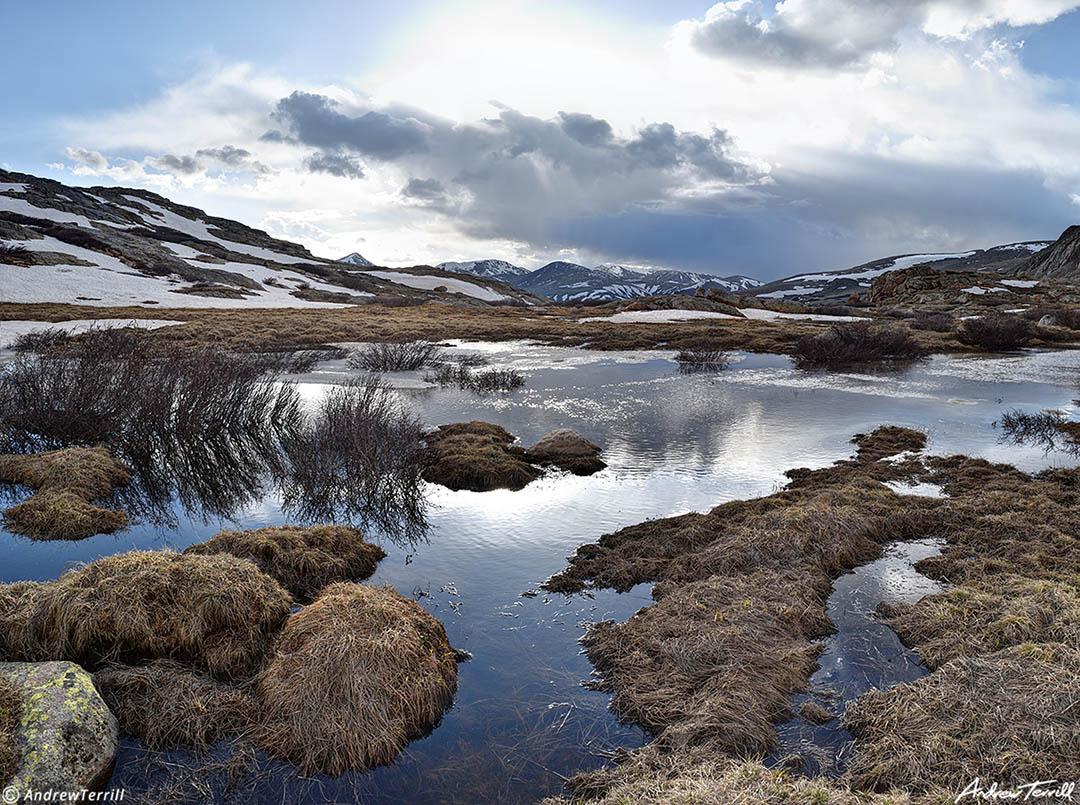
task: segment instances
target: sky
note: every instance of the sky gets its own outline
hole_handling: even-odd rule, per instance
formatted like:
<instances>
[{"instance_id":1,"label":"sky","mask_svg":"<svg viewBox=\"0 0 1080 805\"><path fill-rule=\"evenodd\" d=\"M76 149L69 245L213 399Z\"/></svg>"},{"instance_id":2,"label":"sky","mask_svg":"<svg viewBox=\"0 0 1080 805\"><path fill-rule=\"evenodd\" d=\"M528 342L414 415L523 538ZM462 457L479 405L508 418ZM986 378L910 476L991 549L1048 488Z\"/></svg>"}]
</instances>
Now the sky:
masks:
<instances>
[{"instance_id":1,"label":"sky","mask_svg":"<svg viewBox=\"0 0 1080 805\"><path fill-rule=\"evenodd\" d=\"M0 0L8 36L0 53L0 166L73 184L135 186L307 245L317 255L335 258L356 250L383 266L498 257L532 269L552 260L662 267L771 279L814 270L843 268L893 254L968 250L1016 241L1052 239L1080 219L1080 0L738 0L716 3L635 0L458 2L309 0L303 4L275 0L43 1Z\"/></svg>"}]
</instances>

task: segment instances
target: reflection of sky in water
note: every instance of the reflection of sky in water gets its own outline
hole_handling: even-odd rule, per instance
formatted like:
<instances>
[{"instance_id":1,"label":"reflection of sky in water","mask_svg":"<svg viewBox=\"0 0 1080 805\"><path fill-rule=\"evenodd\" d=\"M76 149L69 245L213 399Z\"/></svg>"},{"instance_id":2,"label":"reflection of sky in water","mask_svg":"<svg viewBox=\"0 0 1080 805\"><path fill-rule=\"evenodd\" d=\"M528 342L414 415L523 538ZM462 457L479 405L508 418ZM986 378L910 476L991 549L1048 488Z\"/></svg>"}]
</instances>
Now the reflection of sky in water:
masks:
<instances>
[{"instance_id":1,"label":"reflection of sky in water","mask_svg":"<svg viewBox=\"0 0 1080 805\"><path fill-rule=\"evenodd\" d=\"M604 447L609 469L588 478L552 474L518 492L459 493L432 486L429 542L408 549L386 544L389 553L372 580L417 598L442 620L454 645L472 651L475 659L460 667L460 686L454 707L432 735L411 745L395 765L350 780L326 781L323 790L329 798L385 800L533 801L560 788L560 776L604 763L597 752L641 740L638 731L617 725L606 711L608 697L579 687L592 671L577 642L584 622L606 618L624 619L649 602L647 584L623 596L603 591L594 598L520 597L558 569L578 545L644 519L709 508L727 500L767 494L783 485L783 471L794 466L820 466L851 454L850 436L885 423L925 428L935 453L964 452L1035 469L1055 460L1038 449L999 445L991 424L1005 408L1070 407L1080 352L1041 353L1020 358L935 358L892 374L807 374L794 369L784 357L743 355L724 374L679 375L670 352L605 352L515 344L465 344L453 350L487 353L493 368L514 367L528 375L528 386L511 394L480 397L454 390L421 388L423 371L393 378L426 426L476 419L500 423L528 445L550 430L570 426ZM201 523L181 515L178 529L161 534L146 526L77 543L31 543L0 532L0 577L53 579L69 564L135 548L186 547L233 523ZM235 525L249 527L283 522L278 499L270 495L236 516ZM305 399L313 400L348 369L334 361L299 379ZM121 757L115 784L138 779L138 751L128 746ZM885 572L877 585L862 588L871 599L893 589ZM281 799L281 776L262 794Z\"/></svg>"}]
</instances>

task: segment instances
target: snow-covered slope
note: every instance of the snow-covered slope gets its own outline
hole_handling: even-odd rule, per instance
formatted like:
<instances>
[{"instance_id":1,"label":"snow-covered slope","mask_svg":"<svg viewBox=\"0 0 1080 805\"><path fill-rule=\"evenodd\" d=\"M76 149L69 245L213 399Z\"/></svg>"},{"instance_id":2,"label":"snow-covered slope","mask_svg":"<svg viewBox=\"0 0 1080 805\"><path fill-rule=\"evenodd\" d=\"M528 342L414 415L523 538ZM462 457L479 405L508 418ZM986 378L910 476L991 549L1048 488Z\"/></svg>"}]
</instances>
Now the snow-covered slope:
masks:
<instances>
[{"instance_id":1,"label":"snow-covered slope","mask_svg":"<svg viewBox=\"0 0 1080 805\"><path fill-rule=\"evenodd\" d=\"M742 276L722 277L692 272L634 267L610 263L601 264L592 268L564 261L554 261L532 272L501 260L481 260L455 263L442 263L439 267L449 271L464 272L480 276L497 277L521 289L559 301L607 301L657 295L692 294L699 288L713 287L732 292L741 292L761 284L756 280Z\"/></svg>"},{"instance_id":2,"label":"snow-covered slope","mask_svg":"<svg viewBox=\"0 0 1080 805\"><path fill-rule=\"evenodd\" d=\"M862 293L869 288L872 280L885 273L924 264L945 271L971 271L980 270L1006 272L1014 271L1034 254L1051 244L1041 241L1000 245L991 248L955 253L929 253L894 256L873 261L846 270L804 273L762 285L753 294L762 298L807 299L843 298L853 293Z\"/></svg>"},{"instance_id":3,"label":"snow-covered slope","mask_svg":"<svg viewBox=\"0 0 1080 805\"><path fill-rule=\"evenodd\" d=\"M517 299L535 301L528 295L495 279L450 279L433 268L403 269L401 273L369 271L370 264L356 253L346 263L316 258L301 245L276 239L259 230L188 207L143 190L97 187L82 189L41 178L0 170L0 302L61 302L94 306L234 308L241 307L331 307L405 297L416 301L439 300L461 305L478 305Z\"/></svg>"}]
</instances>

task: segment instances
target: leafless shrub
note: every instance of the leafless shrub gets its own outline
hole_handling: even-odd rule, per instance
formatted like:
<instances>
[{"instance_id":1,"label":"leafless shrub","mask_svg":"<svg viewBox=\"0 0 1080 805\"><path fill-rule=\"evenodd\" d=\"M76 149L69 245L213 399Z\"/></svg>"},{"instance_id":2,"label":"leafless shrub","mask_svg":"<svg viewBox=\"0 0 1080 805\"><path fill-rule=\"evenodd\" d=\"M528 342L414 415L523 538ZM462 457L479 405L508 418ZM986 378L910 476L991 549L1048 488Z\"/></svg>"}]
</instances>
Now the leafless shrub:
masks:
<instances>
[{"instance_id":1,"label":"leafless shrub","mask_svg":"<svg viewBox=\"0 0 1080 805\"><path fill-rule=\"evenodd\" d=\"M1043 447L1046 452L1062 450L1073 455L1080 455L1080 422L1070 421L1063 413L1056 411L1041 411L1037 413L1029 413L1013 409L1005 412L995 426L1001 426L1002 438L1016 444L1033 444Z\"/></svg>"},{"instance_id":2,"label":"leafless shrub","mask_svg":"<svg viewBox=\"0 0 1080 805\"><path fill-rule=\"evenodd\" d=\"M426 374L423 380L444 387L453 387L479 394L499 392L508 392L524 386L526 377L514 369L493 369L476 372L468 366L460 364L443 364L435 372Z\"/></svg>"},{"instance_id":3,"label":"leafless shrub","mask_svg":"<svg viewBox=\"0 0 1080 805\"><path fill-rule=\"evenodd\" d=\"M21 334L8 344L8 348L20 353L28 352L33 353L41 353L63 348L70 342L72 337L70 333L60 328L49 328L49 329L33 331Z\"/></svg>"},{"instance_id":4,"label":"leafless shrub","mask_svg":"<svg viewBox=\"0 0 1080 805\"><path fill-rule=\"evenodd\" d=\"M348 360L351 368L369 372L410 371L435 366L443 360L443 351L437 344L421 341L368 344L353 353Z\"/></svg>"},{"instance_id":5,"label":"leafless shrub","mask_svg":"<svg viewBox=\"0 0 1080 805\"><path fill-rule=\"evenodd\" d=\"M954 326L954 322L953 317L945 313L920 312L911 318L909 323L911 327L918 330L938 332L942 333L951 332Z\"/></svg>"},{"instance_id":6,"label":"leafless shrub","mask_svg":"<svg viewBox=\"0 0 1080 805\"><path fill-rule=\"evenodd\" d=\"M1010 314L995 314L963 321L957 331L957 337L962 343L990 351L1006 351L1018 349L1027 345L1038 337L1038 331L1034 324L1021 316Z\"/></svg>"},{"instance_id":7,"label":"leafless shrub","mask_svg":"<svg viewBox=\"0 0 1080 805\"><path fill-rule=\"evenodd\" d=\"M375 375L366 375L330 389L319 402L312 418L283 443L287 464L281 479L285 508L304 519L328 522L346 520L360 525L374 524L390 537L412 539L424 531L426 506L420 482L425 463L421 424L400 403L394 392Z\"/></svg>"},{"instance_id":8,"label":"leafless shrub","mask_svg":"<svg viewBox=\"0 0 1080 805\"><path fill-rule=\"evenodd\" d=\"M679 364L681 373L696 373L719 372L729 367L729 354L721 349L711 348L684 350L680 351L675 357L675 361Z\"/></svg>"},{"instance_id":9,"label":"leafless shrub","mask_svg":"<svg viewBox=\"0 0 1080 805\"><path fill-rule=\"evenodd\" d=\"M865 321L835 325L825 332L801 338L794 344L793 353L797 363L802 366L817 366L840 365L883 360L914 359L926 356L926 351L907 328L893 324L881 324Z\"/></svg>"}]
</instances>

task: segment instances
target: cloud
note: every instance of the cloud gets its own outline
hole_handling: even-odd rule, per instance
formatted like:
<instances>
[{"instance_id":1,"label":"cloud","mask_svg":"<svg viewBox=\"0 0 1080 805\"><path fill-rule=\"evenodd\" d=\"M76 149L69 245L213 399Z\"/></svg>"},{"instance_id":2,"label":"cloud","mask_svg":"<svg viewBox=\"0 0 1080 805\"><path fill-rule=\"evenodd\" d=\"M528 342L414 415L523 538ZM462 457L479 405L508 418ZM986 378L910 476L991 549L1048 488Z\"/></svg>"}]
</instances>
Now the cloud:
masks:
<instances>
[{"instance_id":1,"label":"cloud","mask_svg":"<svg viewBox=\"0 0 1080 805\"><path fill-rule=\"evenodd\" d=\"M251 152L243 148L239 148L232 145L224 145L216 148L201 148L196 151L196 156L215 160L231 167L238 167L242 165L252 156Z\"/></svg>"},{"instance_id":2,"label":"cloud","mask_svg":"<svg viewBox=\"0 0 1080 805\"><path fill-rule=\"evenodd\" d=\"M357 117L350 117L339 110L339 104L324 95L296 91L278 102L273 118L292 133L297 141L329 150L347 149L374 159L392 160L407 154L426 150L427 127L412 117L397 117L380 112L370 111ZM264 137L285 139L283 134L269 131Z\"/></svg>"},{"instance_id":3,"label":"cloud","mask_svg":"<svg viewBox=\"0 0 1080 805\"><path fill-rule=\"evenodd\" d=\"M402 195L409 198L425 201L435 201L442 200L445 196L445 189L442 183L436 179L425 179L411 178L402 190Z\"/></svg>"},{"instance_id":4,"label":"cloud","mask_svg":"<svg viewBox=\"0 0 1080 805\"><path fill-rule=\"evenodd\" d=\"M771 14L763 14L762 3L751 0L733 0L712 5L703 19L682 23L682 28L696 48L706 55L749 62L764 66L804 68L846 68L866 63L874 54L896 50L904 30L921 31L940 37L962 38L999 24L1014 26L1044 23L1079 6L1076 0L904 0L786 0L775 4Z\"/></svg>"},{"instance_id":5,"label":"cloud","mask_svg":"<svg viewBox=\"0 0 1080 805\"><path fill-rule=\"evenodd\" d=\"M602 145L610 141L614 135L611 125L605 120L583 113L571 113L560 111L559 117L563 131L570 137L583 145L592 146Z\"/></svg>"},{"instance_id":6,"label":"cloud","mask_svg":"<svg viewBox=\"0 0 1080 805\"><path fill-rule=\"evenodd\" d=\"M364 177L364 172L359 160L349 155L321 152L317 152L304 159L303 164L310 172L319 172L345 178L358 179Z\"/></svg>"},{"instance_id":7,"label":"cloud","mask_svg":"<svg viewBox=\"0 0 1080 805\"><path fill-rule=\"evenodd\" d=\"M178 156L171 154L164 154L159 157L150 159L149 163L152 167L177 174L191 175L203 173L206 167L193 156Z\"/></svg>"},{"instance_id":8,"label":"cloud","mask_svg":"<svg viewBox=\"0 0 1080 805\"><path fill-rule=\"evenodd\" d=\"M94 151L79 147L66 147L65 152L68 157L81 165L96 171L103 171L108 168L109 164L108 160L98 151Z\"/></svg>"}]
</instances>

